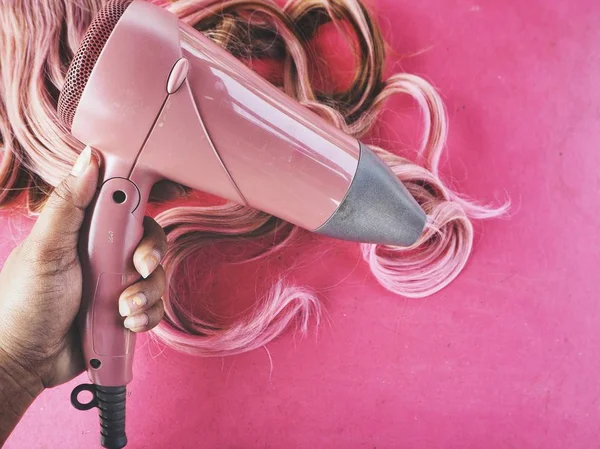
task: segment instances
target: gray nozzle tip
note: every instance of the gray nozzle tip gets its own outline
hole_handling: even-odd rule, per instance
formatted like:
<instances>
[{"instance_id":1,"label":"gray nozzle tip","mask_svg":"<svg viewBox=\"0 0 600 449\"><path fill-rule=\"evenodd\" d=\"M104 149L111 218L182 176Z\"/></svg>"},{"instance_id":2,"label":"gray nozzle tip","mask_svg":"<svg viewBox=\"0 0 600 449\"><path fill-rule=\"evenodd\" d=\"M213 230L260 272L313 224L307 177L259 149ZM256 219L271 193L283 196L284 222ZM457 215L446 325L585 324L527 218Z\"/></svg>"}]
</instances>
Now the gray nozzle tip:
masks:
<instances>
[{"instance_id":1,"label":"gray nozzle tip","mask_svg":"<svg viewBox=\"0 0 600 449\"><path fill-rule=\"evenodd\" d=\"M405 246L413 245L421 235L426 223L426 214L406 188L397 178L387 165L366 146L361 143L361 151L356 173L346 196L332 216L314 232L338 239L371 243Z\"/></svg>"}]
</instances>

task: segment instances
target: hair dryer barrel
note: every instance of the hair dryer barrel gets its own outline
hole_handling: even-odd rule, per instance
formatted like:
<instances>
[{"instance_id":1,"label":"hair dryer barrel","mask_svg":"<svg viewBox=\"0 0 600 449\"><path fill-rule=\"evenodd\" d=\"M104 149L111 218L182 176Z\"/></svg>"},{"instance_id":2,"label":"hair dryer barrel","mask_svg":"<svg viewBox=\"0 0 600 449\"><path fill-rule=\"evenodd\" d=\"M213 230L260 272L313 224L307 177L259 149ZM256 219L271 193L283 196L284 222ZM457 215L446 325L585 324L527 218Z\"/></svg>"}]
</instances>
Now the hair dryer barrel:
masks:
<instances>
[{"instance_id":1,"label":"hair dryer barrel","mask_svg":"<svg viewBox=\"0 0 600 449\"><path fill-rule=\"evenodd\" d=\"M180 23L181 45L184 57L190 62L188 78L193 99L217 152L240 192L249 205L316 232L347 240L402 245L410 245L421 235L425 222L425 214L392 172L367 148L294 100L256 74L235 58L189 26ZM193 186L205 190L203 184Z\"/></svg>"}]
</instances>

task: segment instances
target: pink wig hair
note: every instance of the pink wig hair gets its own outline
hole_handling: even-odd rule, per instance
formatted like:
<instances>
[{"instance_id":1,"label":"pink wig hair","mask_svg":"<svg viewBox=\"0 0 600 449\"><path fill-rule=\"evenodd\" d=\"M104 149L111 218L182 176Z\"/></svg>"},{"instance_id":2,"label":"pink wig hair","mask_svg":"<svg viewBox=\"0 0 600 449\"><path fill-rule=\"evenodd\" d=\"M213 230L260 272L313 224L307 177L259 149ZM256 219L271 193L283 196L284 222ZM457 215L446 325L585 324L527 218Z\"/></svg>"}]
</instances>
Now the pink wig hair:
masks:
<instances>
[{"instance_id":1,"label":"pink wig hair","mask_svg":"<svg viewBox=\"0 0 600 449\"><path fill-rule=\"evenodd\" d=\"M372 147L407 187L429 216L426 231L412 247L404 248L383 245L361 244L362 257L379 283L393 293L412 298L421 298L433 294L448 285L463 269L471 252L473 240L472 219L486 219L505 214L508 204L497 207L483 206L459 196L443 183L439 174L439 165L447 134L446 112L440 96L428 82L417 76L403 72L384 79L385 45L379 27L360 0L291 0L282 8L267 0L180 0L175 2L156 1L254 68L287 93L347 133L360 138L370 131L389 97L398 94L413 98L421 111L423 131L418 150L418 163L376 147ZM103 0L14 0L0 6L0 143L4 153L0 163L0 207L25 207L30 213L38 211L53 188L65 177L82 147L59 122L56 109L58 95L63 85L68 65L93 17L102 5ZM321 313L320 300L308 289L279 281L242 315L221 320L210 314L192 312L177 292L177 278L186 273L186 262L199 253L222 242L264 242L260 255L247 256L244 260L269 259L286 246L298 231L293 226L261 212L230 203L214 205L167 203L155 218L165 228L170 245L163 261L171 287L164 298L166 318L153 332L166 344L184 352L206 356L217 356L244 352L264 345L279 335L293 322L305 334L312 320L318 323ZM314 41L319 28L330 22L353 44L356 53L356 71L349 87L335 90L317 89L309 67L312 62Z\"/></svg>"}]
</instances>

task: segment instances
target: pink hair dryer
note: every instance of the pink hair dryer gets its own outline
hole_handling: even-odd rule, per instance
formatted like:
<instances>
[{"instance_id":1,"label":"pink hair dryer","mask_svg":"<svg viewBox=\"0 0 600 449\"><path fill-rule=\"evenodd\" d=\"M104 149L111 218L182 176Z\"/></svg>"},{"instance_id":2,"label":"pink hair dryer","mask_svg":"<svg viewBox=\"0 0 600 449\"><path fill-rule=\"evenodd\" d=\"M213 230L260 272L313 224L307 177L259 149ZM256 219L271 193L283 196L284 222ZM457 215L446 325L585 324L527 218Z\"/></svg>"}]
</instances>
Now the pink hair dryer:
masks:
<instances>
[{"instance_id":1,"label":"pink hair dryer","mask_svg":"<svg viewBox=\"0 0 600 449\"><path fill-rule=\"evenodd\" d=\"M406 246L413 244L421 234L427 219L423 211L386 165L366 147L295 102L204 36L166 10L143 1L110 0L93 21L70 67L59 101L59 116L75 137L98 151L102 159L102 183L88 211L79 247L83 273L83 301L79 320L83 352L91 383L75 388L70 399L78 409L100 408L102 446L109 448L125 447L125 385L131 382L135 335L123 327L117 304L120 293L139 278L132 264L132 254L143 234L142 222L151 186L163 179L169 180L261 210L314 232L341 239ZM94 399L85 405L76 398L82 390L92 391Z\"/></svg>"}]
</instances>

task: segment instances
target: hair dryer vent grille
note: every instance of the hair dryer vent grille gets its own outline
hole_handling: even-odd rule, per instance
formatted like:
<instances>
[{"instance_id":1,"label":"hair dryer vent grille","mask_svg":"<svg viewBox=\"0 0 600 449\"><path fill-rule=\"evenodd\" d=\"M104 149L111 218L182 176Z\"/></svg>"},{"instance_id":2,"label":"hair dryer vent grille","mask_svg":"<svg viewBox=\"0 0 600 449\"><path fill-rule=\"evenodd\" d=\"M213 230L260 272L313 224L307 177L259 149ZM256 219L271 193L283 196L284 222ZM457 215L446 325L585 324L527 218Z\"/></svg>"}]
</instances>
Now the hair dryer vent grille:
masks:
<instances>
[{"instance_id":1,"label":"hair dryer vent grille","mask_svg":"<svg viewBox=\"0 0 600 449\"><path fill-rule=\"evenodd\" d=\"M99 56L115 26L127 8L134 0L109 0L98 14L89 27L80 46L78 51L72 61L66 77L65 83L58 102L58 114L64 125L70 129L85 86Z\"/></svg>"}]
</instances>

